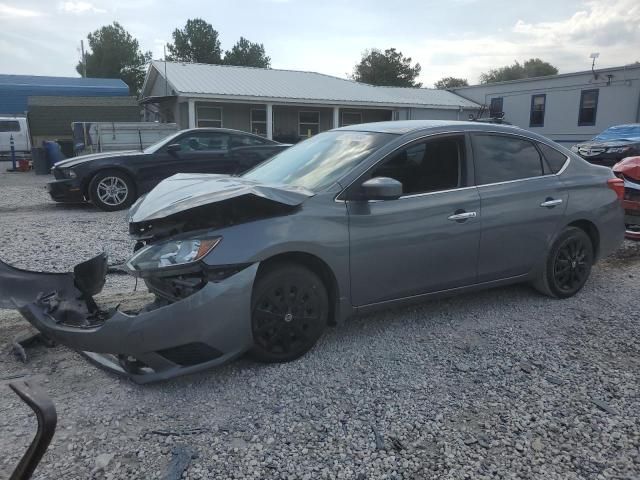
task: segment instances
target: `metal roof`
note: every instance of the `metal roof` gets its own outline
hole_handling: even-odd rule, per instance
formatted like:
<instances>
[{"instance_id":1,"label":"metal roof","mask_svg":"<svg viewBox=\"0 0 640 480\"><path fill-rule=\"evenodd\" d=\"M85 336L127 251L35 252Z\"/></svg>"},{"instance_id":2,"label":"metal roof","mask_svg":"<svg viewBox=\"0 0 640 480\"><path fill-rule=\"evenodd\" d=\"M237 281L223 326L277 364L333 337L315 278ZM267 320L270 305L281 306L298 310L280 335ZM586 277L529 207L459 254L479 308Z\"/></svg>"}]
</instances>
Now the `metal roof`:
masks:
<instances>
[{"instance_id":1,"label":"metal roof","mask_svg":"<svg viewBox=\"0 0 640 480\"><path fill-rule=\"evenodd\" d=\"M478 108L478 104L445 90L374 86L314 72L186 63L153 61L148 72L143 93L150 87L151 69L155 70L156 81L163 81L165 70L168 84L176 94L190 96L223 99L231 97L238 100L274 100L272 101L373 106L398 106L444 108Z\"/></svg>"},{"instance_id":2,"label":"metal roof","mask_svg":"<svg viewBox=\"0 0 640 480\"><path fill-rule=\"evenodd\" d=\"M121 91L128 88L125 82L120 79L102 78L63 77L23 75L14 75L0 74L0 86L28 87L49 88L56 88L91 89L105 89Z\"/></svg>"},{"instance_id":3,"label":"metal roof","mask_svg":"<svg viewBox=\"0 0 640 480\"><path fill-rule=\"evenodd\" d=\"M38 76L24 75L10 75L0 74L0 113L24 113L28 107L28 98L32 96L129 96L129 89L126 83L119 79Z\"/></svg>"}]
</instances>

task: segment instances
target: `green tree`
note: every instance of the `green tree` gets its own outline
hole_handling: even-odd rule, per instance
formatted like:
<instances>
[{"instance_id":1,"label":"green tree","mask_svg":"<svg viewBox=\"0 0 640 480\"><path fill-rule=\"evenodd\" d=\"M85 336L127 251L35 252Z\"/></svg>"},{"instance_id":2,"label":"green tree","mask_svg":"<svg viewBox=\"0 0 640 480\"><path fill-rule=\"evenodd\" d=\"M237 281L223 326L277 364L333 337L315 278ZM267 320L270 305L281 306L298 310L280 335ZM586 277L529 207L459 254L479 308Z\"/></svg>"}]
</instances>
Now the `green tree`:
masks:
<instances>
[{"instance_id":1,"label":"green tree","mask_svg":"<svg viewBox=\"0 0 640 480\"><path fill-rule=\"evenodd\" d=\"M468 86L468 80L463 78L449 77L444 77L435 83L434 86L437 89L451 89L461 87Z\"/></svg>"},{"instance_id":2,"label":"green tree","mask_svg":"<svg viewBox=\"0 0 640 480\"><path fill-rule=\"evenodd\" d=\"M542 76L555 75L558 73L558 69L549 63L537 58L532 58L521 64L516 60L513 65L504 66L496 69L492 69L480 75L480 82L484 84L504 81L538 77Z\"/></svg>"},{"instance_id":3,"label":"green tree","mask_svg":"<svg viewBox=\"0 0 640 480\"><path fill-rule=\"evenodd\" d=\"M131 94L137 95L144 80L146 69L146 65L151 59L151 51L144 52L140 50L138 41L134 38L116 21L111 25L107 25L87 35L90 52L85 54L86 70L87 77L104 78L121 78L129 87ZM84 68L82 60L76 67L77 72L83 75Z\"/></svg>"},{"instance_id":4,"label":"green tree","mask_svg":"<svg viewBox=\"0 0 640 480\"><path fill-rule=\"evenodd\" d=\"M172 35L173 39L173 43L166 44L169 51L167 59L175 61L190 62L213 64L222 64L222 52L218 33L213 26L202 19L188 19L183 29L175 29Z\"/></svg>"},{"instance_id":5,"label":"green tree","mask_svg":"<svg viewBox=\"0 0 640 480\"><path fill-rule=\"evenodd\" d=\"M415 81L420 74L421 68L419 62L412 66L410 57L404 57L402 53L393 48L389 48L383 52L377 49L368 50L364 52L361 60L354 68L352 78L356 81L373 85L388 86L413 87L420 87L423 85Z\"/></svg>"},{"instance_id":6,"label":"green tree","mask_svg":"<svg viewBox=\"0 0 640 480\"><path fill-rule=\"evenodd\" d=\"M231 50L226 51L224 59L224 64L228 65L256 67L263 68L270 68L270 57L267 56L263 44L251 42L244 37L240 37L240 40L233 46Z\"/></svg>"}]
</instances>

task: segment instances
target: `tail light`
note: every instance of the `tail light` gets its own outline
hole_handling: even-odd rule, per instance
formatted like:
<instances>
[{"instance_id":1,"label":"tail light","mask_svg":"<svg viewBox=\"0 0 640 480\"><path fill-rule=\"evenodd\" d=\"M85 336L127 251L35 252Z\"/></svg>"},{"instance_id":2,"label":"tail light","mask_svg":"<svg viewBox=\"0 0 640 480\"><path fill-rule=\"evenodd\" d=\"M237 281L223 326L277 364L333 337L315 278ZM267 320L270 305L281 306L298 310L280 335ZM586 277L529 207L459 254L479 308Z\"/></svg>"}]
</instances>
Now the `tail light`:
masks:
<instances>
[{"instance_id":1,"label":"tail light","mask_svg":"<svg viewBox=\"0 0 640 480\"><path fill-rule=\"evenodd\" d=\"M622 201L624 197L624 181L619 178L610 178L607 182L607 186L615 192L617 196L619 201Z\"/></svg>"}]
</instances>

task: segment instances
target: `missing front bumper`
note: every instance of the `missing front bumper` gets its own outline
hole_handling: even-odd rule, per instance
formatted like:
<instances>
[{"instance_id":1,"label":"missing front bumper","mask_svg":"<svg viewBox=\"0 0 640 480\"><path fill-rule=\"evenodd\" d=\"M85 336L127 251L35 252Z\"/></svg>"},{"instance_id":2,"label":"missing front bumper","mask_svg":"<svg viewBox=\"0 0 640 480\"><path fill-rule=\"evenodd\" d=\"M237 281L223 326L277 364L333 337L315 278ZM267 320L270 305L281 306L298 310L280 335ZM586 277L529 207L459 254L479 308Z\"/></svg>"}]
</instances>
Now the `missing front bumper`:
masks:
<instances>
[{"instance_id":1,"label":"missing front bumper","mask_svg":"<svg viewBox=\"0 0 640 480\"><path fill-rule=\"evenodd\" d=\"M105 281L107 260L106 255L101 255L77 266L73 273L55 274L20 270L0 262L0 307L17 309L38 330L59 343L81 352L94 363L113 372L124 375L139 383L162 380L222 364L244 353L252 344L250 321L250 303L252 287L258 265L251 265L221 281L210 281L199 290L187 297L173 302L157 301L135 312L123 312L117 308L106 310L97 305L92 296L101 291Z\"/></svg>"}]
</instances>

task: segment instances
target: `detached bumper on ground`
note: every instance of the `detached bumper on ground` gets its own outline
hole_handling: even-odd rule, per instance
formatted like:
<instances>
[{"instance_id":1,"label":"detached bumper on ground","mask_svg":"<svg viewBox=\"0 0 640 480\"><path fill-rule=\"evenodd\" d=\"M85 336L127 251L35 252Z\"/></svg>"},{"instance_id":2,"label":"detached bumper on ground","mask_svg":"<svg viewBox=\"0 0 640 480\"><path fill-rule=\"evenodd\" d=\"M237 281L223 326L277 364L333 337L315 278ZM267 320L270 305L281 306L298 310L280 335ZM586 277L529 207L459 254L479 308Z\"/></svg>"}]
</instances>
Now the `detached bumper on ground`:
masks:
<instances>
[{"instance_id":1,"label":"detached bumper on ground","mask_svg":"<svg viewBox=\"0 0 640 480\"><path fill-rule=\"evenodd\" d=\"M62 344L81 352L93 362L111 371L128 376L137 383L147 383L197 371L222 364L244 353L252 344L250 321L250 302L253 283L258 266L254 264L220 281L208 281L202 288L186 298L173 302L160 299L135 312L121 311L117 308L107 311L95 303L92 297L102 289L106 272L106 256L101 255L76 267L74 273L57 274L23 271L0 262L0 289L3 293L0 303L2 308L16 307L24 317L42 333ZM4 288L12 282L21 285L20 289L14 287Z\"/></svg>"}]
</instances>

